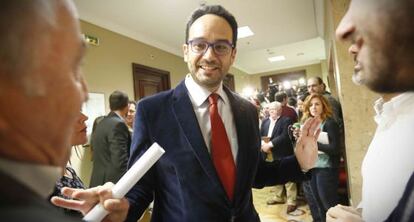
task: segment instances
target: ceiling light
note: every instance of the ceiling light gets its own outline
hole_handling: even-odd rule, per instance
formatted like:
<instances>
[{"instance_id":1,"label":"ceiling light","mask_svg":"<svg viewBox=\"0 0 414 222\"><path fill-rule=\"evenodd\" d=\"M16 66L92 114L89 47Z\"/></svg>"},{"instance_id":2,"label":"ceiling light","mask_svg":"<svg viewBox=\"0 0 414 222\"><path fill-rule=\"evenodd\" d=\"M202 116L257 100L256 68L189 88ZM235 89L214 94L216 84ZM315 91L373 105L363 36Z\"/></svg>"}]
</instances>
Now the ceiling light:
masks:
<instances>
[{"instance_id":1,"label":"ceiling light","mask_svg":"<svg viewBox=\"0 0 414 222\"><path fill-rule=\"evenodd\" d=\"M300 78L299 81L300 86L301 85L305 85L306 83L305 78Z\"/></svg>"},{"instance_id":2,"label":"ceiling light","mask_svg":"<svg viewBox=\"0 0 414 222\"><path fill-rule=\"evenodd\" d=\"M243 38L254 35L254 34L248 26L242 26L244 27L239 27L238 30L238 39Z\"/></svg>"},{"instance_id":3,"label":"ceiling light","mask_svg":"<svg viewBox=\"0 0 414 222\"><path fill-rule=\"evenodd\" d=\"M270 57L267 59L271 62L284 61L286 59L283 55L281 56Z\"/></svg>"},{"instance_id":4,"label":"ceiling light","mask_svg":"<svg viewBox=\"0 0 414 222\"><path fill-rule=\"evenodd\" d=\"M286 89L290 89L292 86L290 82L288 81L284 81L283 84L283 88Z\"/></svg>"},{"instance_id":5,"label":"ceiling light","mask_svg":"<svg viewBox=\"0 0 414 222\"><path fill-rule=\"evenodd\" d=\"M254 95L254 89L252 87L248 86L246 86L242 91L242 95L246 97L244 98L248 98Z\"/></svg>"}]
</instances>

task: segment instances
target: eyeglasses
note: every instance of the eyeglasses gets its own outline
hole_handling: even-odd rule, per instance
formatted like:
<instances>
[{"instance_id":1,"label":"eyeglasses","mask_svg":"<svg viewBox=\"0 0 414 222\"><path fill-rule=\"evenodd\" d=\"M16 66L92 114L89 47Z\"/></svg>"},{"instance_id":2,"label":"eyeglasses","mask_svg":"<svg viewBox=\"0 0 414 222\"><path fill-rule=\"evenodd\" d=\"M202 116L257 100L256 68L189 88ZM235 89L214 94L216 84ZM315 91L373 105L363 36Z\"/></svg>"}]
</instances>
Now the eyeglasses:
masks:
<instances>
[{"instance_id":1,"label":"eyeglasses","mask_svg":"<svg viewBox=\"0 0 414 222\"><path fill-rule=\"evenodd\" d=\"M227 41L223 40L222 40L211 43L201 39L195 39L188 41L188 46L189 44L193 52L199 54L203 54L207 51L210 46L216 54L219 55L225 55L229 53L234 47L235 46Z\"/></svg>"}]
</instances>

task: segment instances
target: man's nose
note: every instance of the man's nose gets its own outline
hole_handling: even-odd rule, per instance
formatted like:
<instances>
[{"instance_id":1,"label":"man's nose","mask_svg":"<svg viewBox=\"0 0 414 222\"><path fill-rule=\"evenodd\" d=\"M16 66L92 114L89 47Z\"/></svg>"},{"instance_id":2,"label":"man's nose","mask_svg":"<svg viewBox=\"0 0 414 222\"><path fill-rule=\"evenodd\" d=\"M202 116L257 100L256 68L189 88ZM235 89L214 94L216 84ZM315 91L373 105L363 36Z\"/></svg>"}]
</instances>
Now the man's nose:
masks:
<instances>
[{"instance_id":1,"label":"man's nose","mask_svg":"<svg viewBox=\"0 0 414 222\"><path fill-rule=\"evenodd\" d=\"M350 17L350 13L348 11L342 19L336 30L336 38L339 40L344 41L346 40L353 34L355 30L355 26L352 21Z\"/></svg>"},{"instance_id":2,"label":"man's nose","mask_svg":"<svg viewBox=\"0 0 414 222\"><path fill-rule=\"evenodd\" d=\"M203 57L208 58L212 58L216 57L216 53L215 53L212 45L208 45L206 50L203 55Z\"/></svg>"}]
</instances>

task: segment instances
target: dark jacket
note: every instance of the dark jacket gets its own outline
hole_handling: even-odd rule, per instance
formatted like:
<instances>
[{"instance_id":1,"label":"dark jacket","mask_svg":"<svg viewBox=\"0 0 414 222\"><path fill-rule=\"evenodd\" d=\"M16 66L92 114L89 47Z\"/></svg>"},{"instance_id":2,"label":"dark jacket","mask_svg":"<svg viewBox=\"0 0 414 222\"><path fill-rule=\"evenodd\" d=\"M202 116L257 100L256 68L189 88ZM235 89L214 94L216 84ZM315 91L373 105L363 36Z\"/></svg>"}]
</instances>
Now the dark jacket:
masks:
<instances>
[{"instance_id":1,"label":"dark jacket","mask_svg":"<svg viewBox=\"0 0 414 222\"><path fill-rule=\"evenodd\" d=\"M151 221L156 222L214 222L228 221L241 222L256 222L260 220L253 206L251 188L275 184L283 184L290 180L297 180L303 176L295 157L291 157L281 160L279 164L267 165L260 159L260 139L257 110L250 102L224 88L230 102L238 138L238 154L236 162L236 182L233 202L229 200L217 174L204 140L184 82L181 82L175 89L142 99L138 105L134 127L134 136L131 148L130 166L146 151L153 142L156 142L167 151L126 196L131 204L127 221L136 221L155 197L153 213Z\"/></svg>"},{"instance_id":2,"label":"dark jacket","mask_svg":"<svg viewBox=\"0 0 414 222\"><path fill-rule=\"evenodd\" d=\"M52 205L47 199L40 196L27 187L16 180L0 172L0 215L1 221L14 222L30 221L33 222L42 222L46 221L65 222L82 221L79 219L73 218L63 214L63 212Z\"/></svg>"},{"instance_id":3,"label":"dark jacket","mask_svg":"<svg viewBox=\"0 0 414 222\"><path fill-rule=\"evenodd\" d=\"M338 124L334 119L330 118L327 118L322 128L322 132L327 132L329 140L329 144L323 144L318 142L318 150L321 151L325 152L329 157L331 162L331 167L335 168L339 166L340 156L340 133Z\"/></svg>"},{"instance_id":4,"label":"dark jacket","mask_svg":"<svg viewBox=\"0 0 414 222\"><path fill-rule=\"evenodd\" d=\"M292 143L289 137L288 132L288 127L292 124L292 120L288 117L284 116L281 116L276 122L271 135L270 140L273 144L274 146L272 150L273 157L275 160L292 155L293 155L293 150ZM261 132L261 136L267 136L269 129L271 120L268 118L264 120L263 119L260 132Z\"/></svg>"},{"instance_id":5,"label":"dark jacket","mask_svg":"<svg viewBox=\"0 0 414 222\"><path fill-rule=\"evenodd\" d=\"M414 220L414 173L413 173L410 178L407 184L404 192L403 195L398 204L391 214L385 221L386 222L413 222Z\"/></svg>"},{"instance_id":6,"label":"dark jacket","mask_svg":"<svg viewBox=\"0 0 414 222\"><path fill-rule=\"evenodd\" d=\"M93 148L93 169L91 177L90 186L91 187L102 185L106 182L111 182L116 183L126 171L129 154L129 149L131 142L131 137L126 124L116 113L110 112L96 127L94 134L92 135L91 144Z\"/></svg>"}]
</instances>

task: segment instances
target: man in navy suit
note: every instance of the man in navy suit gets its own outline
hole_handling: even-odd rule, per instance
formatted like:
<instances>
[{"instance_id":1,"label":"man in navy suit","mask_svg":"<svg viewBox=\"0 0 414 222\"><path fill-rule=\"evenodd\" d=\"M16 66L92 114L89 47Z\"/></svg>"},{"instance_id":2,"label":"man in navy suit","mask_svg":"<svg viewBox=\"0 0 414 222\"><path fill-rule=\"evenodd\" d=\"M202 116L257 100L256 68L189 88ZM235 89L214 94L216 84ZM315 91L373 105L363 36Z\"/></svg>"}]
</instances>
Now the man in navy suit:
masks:
<instances>
[{"instance_id":1,"label":"man in navy suit","mask_svg":"<svg viewBox=\"0 0 414 222\"><path fill-rule=\"evenodd\" d=\"M414 30L400 27L410 26L414 20L414 2L411 0L385 0L381 1L371 0L353 0L346 14L338 27L336 32L338 39L352 42L349 51L355 59L355 72L353 76L354 82L365 85L374 91L384 93L408 92L414 90ZM390 215L385 221L406 222L414 221L414 174L412 174L407 184L402 197L399 202ZM364 221L359 212L352 208L340 205L330 209L327 213L327 221L354 222ZM393 195L392 190L390 192L380 195ZM388 163L386 164L398 164L400 163ZM370 19L367 21L368 14ZM387 138L391 140L396 138Z\"/></svg>"},{"instance_id":2,"label":"man in navy suit","mask_svg":"<svg viewBox=\"0 0 414 222\"><path fill-rule=\"evenodd\" d=\"M127 195L127 204L119 206L111 215L118 214L120 222L125 219L125 212L129 208L127 221L136 221L154 199L152 221L184 222L205 221L227 221L254 222L260 220L253 206L251 188L284 183L288 181L301 179L304 175L302 171L307 171L314 165L317 154L316 139L318 135L318 121L314 120L307 122L296 150L296 156L290 156L272 164L262 161L260 154L260 136L257 110L251 103L223 86L223 80L236 56L237 26L235 18L221 6L202 6L193 13L187 25L186 34L186 41L183 47L184 57L190 72L176 88L144 99L138 104L134 129L134 135L131 147L130 165L134 163L155 141L167 151L161 158L132 189ZM68 189L74 198L87 194L95 197L105 191L75 191ZM92 201L81 203L64 203L65 206L85 210ZM228 170L218 167L225 162L229 166ZM222 139L222 143L216 143L217 136ZM216 150L216 145L223 145L220 151ZM216 133L218 129L222 130L220 134ZM235 178L229 182L228 177ZM221 152L222 156L218 156L217 152ZM307 141L308 146L302 146Z\"/></svg>"}]
</instances>

